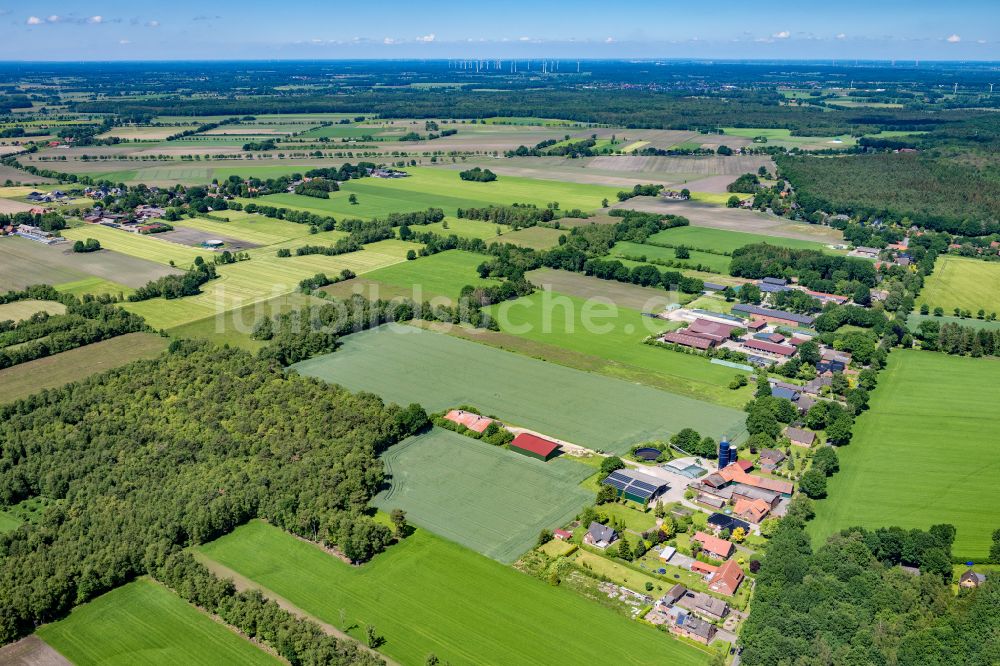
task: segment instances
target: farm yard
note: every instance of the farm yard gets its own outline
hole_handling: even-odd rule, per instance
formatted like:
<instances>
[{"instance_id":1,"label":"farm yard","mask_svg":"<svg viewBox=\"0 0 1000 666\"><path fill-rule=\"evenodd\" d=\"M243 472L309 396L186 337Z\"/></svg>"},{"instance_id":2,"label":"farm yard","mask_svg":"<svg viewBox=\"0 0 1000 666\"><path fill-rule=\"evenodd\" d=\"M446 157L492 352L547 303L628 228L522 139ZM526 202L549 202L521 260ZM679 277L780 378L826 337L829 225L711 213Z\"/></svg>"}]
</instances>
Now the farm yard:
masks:
<instances>
[{"instance_id":1,"label":"farm yard","mask_svg":"<svg viewBox=\"0 0 1000 666\"><path fill-rule=\"evenodd\" d=\"M540 529L558 527L574 517L592 498L592 493L578 484L594 472L593 468L571 459L557 458L546 463L445 429L435 428L429 432L409 439L390 448L383 456L389 487L374 499L375 505L387 512L395 508L404 509L410 522L503 563L509 564L535 545Z\"/></svg>"},{"instance_id":2,"label":"farm yard","mask_svg":"<svg viewBox=\"0 0 1000 666\"><path fill-rule=\"evenodd\" d=\"M568 653L585 662L599 660L613 643L618 664L647 664L652 653L676 666L704 665L709 655L695 647L672 640L653 629L631 621L564 588L553 587L421 529L362 566L353 567L265 523L255 521L199 549L204 556L270 590L314 616L362 639L365 625L374 625L386 642L378 649L403 664L421 663L430 652L451 663L500 664L522 665L560 662Z\"/></svg>"},{"instance_id":3,"label":"farm yard","mask_svg":"<svg viewBox=\"0 0 1000 666\"><path fill-rule=\"evenodd\" d=\"M37 635L73 663L81 666L115 664L123 666L140 663L168 666L178 664L213 666L220 664L245 664L278 665L282 660L254 646L250 641L219 623L160 584L143 578L111 591L86 604L78 607L65 619L39 628Z\"/></svg>"},{"instance_id":4,"label":"farm yard","mask_svg":"<svg viewBox=\"0 0 1000 666\"><path fill-rule=\"evenodd\" d=\"M954 308L968 310L974 315L982 308L988 314L992 312L1000 313L1000 263L990 262L969 258L954 256L942 256L937 261L934 272L928 277L918 300L919 304L927 304L931 308L942 307L946 314L951 314Z\"/></svg>"},{"instance_id":5,"label":"farm yard","mask_svg":"<svg viewBox=\"0 0 1000 666\"><path fill-rule=\"evenodd\" d=\"M995 508L1000 505L1000 486L996 482L1000 469L995 433L1000 424L996 408L1000 401L1000 360L956 357L924 351L894 350L872 397L870 411L859 417L852 442L838 450L841 471L829 480L829 498L817 504L817 517L808 527L816 542L838 530L855 525L874 527L890 525L926 529L936 523L951 523L958 529L953 554L960 560L984 558L989 550L990 536L995 527Z\"/></svg>"},{"instance_id":6,"label":"farm yard","mask_svg":"<svg viewBox=\"0 0 1000 666\"><path fill-rule=\"evenodd\" d=\"M295 371L347 387L377 393L386 400L406 404L416 397L427 410L438 410L471 403L510 424L524 427L589 448L623 453L634 443L665 437L687 426L710 436L739 435L743 430L743 412L644 386L548 363L436 332L405 325L390 325L344 337L340 350L293 365ZM630 415L623 421L619 414Z\"/></svg>"}]
</instances>

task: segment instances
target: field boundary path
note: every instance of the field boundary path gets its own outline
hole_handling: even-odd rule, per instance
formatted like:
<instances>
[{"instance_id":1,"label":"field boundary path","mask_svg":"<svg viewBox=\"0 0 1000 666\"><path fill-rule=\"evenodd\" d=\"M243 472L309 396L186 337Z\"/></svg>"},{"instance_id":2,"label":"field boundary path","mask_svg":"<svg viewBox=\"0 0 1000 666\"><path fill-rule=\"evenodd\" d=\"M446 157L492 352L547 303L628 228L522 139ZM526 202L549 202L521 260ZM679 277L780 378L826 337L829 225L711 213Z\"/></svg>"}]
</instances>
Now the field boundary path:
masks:
<instances>
[{"instance_id":1,"label":"field boundary path","mask_svg":"<svg viewBox=\"0 0 1000 666\"><path fill-rule=\"evenodd\" d=\"M383 660L389 666L402 666L385 655L369 647L348 634L310 614L300 608L287 599L197 551L192 551L194 558L219 577L232 580L237 591L256 590L285 610L295 615L316 623L326 633L340 640L347 641L355 644L363 650ZM49 666L49 662L29 662L41 666ZM51 662L51 666L62 666L62 663ZM1 650L0 657L4 657ZM1 659L1 663L7 663Z\"/></svg>"}]
</instances>

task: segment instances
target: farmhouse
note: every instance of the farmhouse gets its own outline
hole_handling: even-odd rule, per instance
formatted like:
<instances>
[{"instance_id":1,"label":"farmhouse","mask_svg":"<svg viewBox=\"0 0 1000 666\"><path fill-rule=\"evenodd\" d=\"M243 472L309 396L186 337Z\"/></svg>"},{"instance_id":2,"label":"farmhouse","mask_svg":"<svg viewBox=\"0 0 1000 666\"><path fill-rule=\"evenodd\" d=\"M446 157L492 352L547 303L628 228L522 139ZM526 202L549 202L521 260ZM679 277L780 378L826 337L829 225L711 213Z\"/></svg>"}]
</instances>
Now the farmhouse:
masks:
<instances>
[{"instance_id":1,"label":"farmhouse","mask_svg":"<svg viewBox=\"0 0 1000 666\"><path fill-rule=\"evenodd\" d=\"M735 325L731 325L700 318L690 324L686 330L689 334L694 334L711 339L718 343L729 339L733 330L738 327Z\"/></svg>"},{"instance_id":2,"label":"farmhouse","mask_svg":"<svg viewBox=\"0 0 1000 666\"><path fill-rule=\"evenodd\" d=\"M734 313L739 313L753 316L767 322L792 326L802 326L811 327L815 320L814 318L810 316L747 304L735 304L732 309Z\"/></svg>"},{"instance_id":3,"label":"farmhouse","mask_svg":"<svg viewBox=\"0 0 1000 666\"><path fill-rule=\"evenodd\" d=\"M470 430L479 433L483 433L489 425L493 423L493 419L482 416L473 412L458 409L456 410L450 410L444 417L445 419L464 426Z\"/></svg>"},{"instance_id":4,"label":"farmhouse","mask_svg":"<svg viewBox=\"0 0 1000 666\"><path fill-rule=\"evenodd\" d=\"M773 472L781 463L785 461L786 457L784 453L776 449L766 448L761 450L759 460L762 472Z\"/></svg>"},{"instance_id":5,"label":"farmhouse","mask_svg":"<svg viewBox=\"0 0 1000 666\"><path fill-rule=\"evenodd\" d=\"M972 568L970 568L960 576L959 586L966 589L979 587L981 585L986 582L986 575L975 572Z\"/></svg>"},{"instance_id":6,"label":"farmhouse","mask_svg":"<svg viewBox=\"0 0 1000 666\"><path fill-rule=\"evenodd\" d=\"M628 469L620 469L612 472L602 481L602 485L610 485L617 490L619 496L639 503L644 503L653 501L666 491L668 484L659 478Z\"/></svg>"},{"instance_id":7,"label":"farmhouse","mask_svg":"<svg viewBox=\"0 0 1000 666\"><path fill-rule=\"evenodd\" d=\"M815 433L809 430L788 426L785 431L785 434L789 439L792 444L808 448L812 446L815 441L816 435Z\"/></svg>"},{"instance_id":8,"label":"farmhouse","mask_svg":"<svg viewBox=\"0 0 1000 666\"><path fill-rule=\"evenodd\" d=\"M593 521L589 527L587 533L584 538L584 543L602 549L606 548L619 538L614 529Z\"/></svg>"},{"instance_id":9,"label":"farmhouse","mask_svg":"<svg viewBox=\"0 0 1000 666\"><path fill-rule=\"evenodd\" d=\"M734 549L733 544L728 541L700 531L691 537L691 541L701 544L703 552L710 557L720 560L725 560L729 558Z\"/></svg>"},{"instance_id":10,"label":"farmhouse","mask_svg":"<svg viewBox=\"0 0 1000 666\"><path fill-rule=\"evenodd\" d=\"M731 492L730 497L735 498L738 489L740 495L752 499L763 499L768 502L768 496L754 496L745 489L753 488L779 494L786 497L790 497L794 487L792 483L749 474L740 466L734 463L708 476L699 484L692 484L692 487L703 486L707 491L722 497L717 491L729 488Z\"/></svg>"},{"instance_id":11,"label":"farmhouse","mask_svg":"<svg viewBox=\"0 0 1000 666\"><path fill-rule=\"evenodd\" d=\"M734 595L745 577L740 565L734 560L729 560L719 567L710 580L708 586L711 591L728 596Z\"/></svg>"},{"instance_id":12,"label":"farmhouse","mask_svg":"<svg viewBox=\"0 0 1000 666\"><path fill-rule=\"evenodd\" d=\"M797 390L777 385L773 385L771 389L771 396L777 398L787 399L793 402L799 400L800 394Z\"/></svg>"},{"instance_id":13,"label":"farmhouse","mask_svg":"<svg viewBox=\"0 0 1000 666\"><path fill-rule=\"evenodd\" d=\"M770 513L771 507L768 503L760 499L750 500L739 498L735 503L733 509L734 515L754 524L758 524Z\"/></svg>"},{"instance_id":14,"label":"farmhouse","mask_svg":"<svg viewBox=\"0 0 1000 666\"><path fill-rule=\"evenodd\" d=\"M568 541L572 539L572 533L562 528L553 530L553 536L558 539L565 541Z\"/></svg>"},{"instance_id":15,"label":"farmhouse","mask_svg":"<svg viewBox=\"0 0 1000 666\"><path fill-rule=\"evenodd\" d=\"M738 483L727 489L730 493L730 497L735 503L741 500L750 501L760 501L766 503L772 510L777 506L782 497L781 493L763 488L759 488L741 483Z\"/></svg>"},{"instance_id":16,"label":"farmhouse","mask_svg":"<svg viewBox=\"0 0 1000 666\"><path fill-rule=\"evenodd\" d=\"M510 449L521 454L541 460L547 461L556 456L559 452L559 446L555 442L535 435L530 433L519 433L509 445Z\"/></svg>"},{"instance_id":17,"label":"farmhouse","mask_svg":"<svg viewBox=\"0 0 1000 666\"><path fill-rule=\"evenodd\" d=\"M878 248L860 246L849 252L847 256L851 257L855 257L875 260L878 258L880 251Z\"/></svg>"},{"instance_id":18,"label":"farmhouse","mask_svg":"<svg viewBox=\"0 0 1000 666\"><path fill-rule=\"evenodd\" d=\"M662 341L689 347L700 350L706 350L716 345L713 340L700 336L692 335L679 331L665 333L661 338Z\"/></svg>"},{"instance_id":19,"label":"farmhouse","mask_svg":"<svg viewBox=\"0 0 1000 666\"><path fill-rule=\"evenodd\" d=\"M692 591L680 584L673 587L657 602L668 606L676 605L698 614L711 620L722 620L728 615L730 608L726 602L704 593Z\"/></svg>"}]
</instances>

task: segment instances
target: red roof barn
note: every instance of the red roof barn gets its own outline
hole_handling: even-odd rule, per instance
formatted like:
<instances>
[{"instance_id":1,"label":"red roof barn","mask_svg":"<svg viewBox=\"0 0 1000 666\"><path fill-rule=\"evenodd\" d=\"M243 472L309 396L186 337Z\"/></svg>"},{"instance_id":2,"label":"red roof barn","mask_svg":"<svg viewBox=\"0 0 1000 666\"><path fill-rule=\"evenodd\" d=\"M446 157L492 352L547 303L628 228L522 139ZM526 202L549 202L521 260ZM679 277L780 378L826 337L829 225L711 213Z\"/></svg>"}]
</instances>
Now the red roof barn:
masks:
<instances>
[{"instance_id":1,"label":"red roof barn","mask_svg":"<svg viewBox=\"0 0 1000 666\"><path fill-rule=\"evenodd\" d=\"M558 454L559 448L558 444L550 440L535 435L530 433L519 433L509 445L510 449L519 453L541 460L546 461Z\"/></svg>"}]
</instances>

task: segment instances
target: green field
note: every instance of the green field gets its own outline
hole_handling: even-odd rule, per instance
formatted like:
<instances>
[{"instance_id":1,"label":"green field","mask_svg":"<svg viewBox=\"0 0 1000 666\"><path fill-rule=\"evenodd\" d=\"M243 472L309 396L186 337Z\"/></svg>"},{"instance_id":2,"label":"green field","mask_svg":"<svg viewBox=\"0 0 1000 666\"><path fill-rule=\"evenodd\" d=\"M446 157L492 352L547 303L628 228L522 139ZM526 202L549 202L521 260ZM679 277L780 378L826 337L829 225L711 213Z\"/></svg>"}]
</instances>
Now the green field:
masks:
<instances>
[{"instance_id":1,"label":"green field","mask_svg":"<svg viewBox=\"0 0 1000 666\"><path fill-rule=\"evenodd\" d=\"M418 232L430 231L444 236L455 235L459 237L484 239L487 243L502 240L497 233L498 226L502 234L509 231L510 227L506 225L499 225L484 221L450 217L444 221L414 228ZM447 222L447 228L443 227Z\"/></svg>"},{"instance_id":2,"label":"green field","mask_svg":"<svg viewBox=\"0 0 1000 666\"><path fill-rule=\"evenodd\" d=\"M588 276L581 273L545 268L541 268L526 273L526 278L537 287L584 299L606 299L620 307L647 312L657 312L677 302L676 295L661 288L646 287Z\"/></svg>"},{"instance_id":3,"label":"green field","mask_svg":"<svg viewBox=\"0 0 1000 666\"><path fill-rule=\"evenodd\" d=\"M499 284L496 280L480 278L476 270L477 266L488 260L488 257L460 250L449 250L433 255L395 264L369 273L366 277L394 287L406 289L409 297L419 301L436 297L443 297L449 299L457 299L460 291L465 285L482 286Z\"/></svg>"},{"instance_id":4,"label":"green field","mask_svg":"<svg viewBox=\"0 0 1000 666\"><path fill-rule=\"evenodd\" d=\"M906 322L908 327L912 330L916 330L922 321L933 321L943 324L949 323L977 329L1000 330L1000 320L988 320L975 318L975 311L972 318L963 318L951 316L946 316L922 315L918 313L911 313L908 317Z\"/></svg>"},{"instance_id":5,"label":"green field","mask_svg":"<svg viewBox=\"0 0 1000 666\"><path fill-rule=\"evenodd\" d=\"M809 530L817 541L840 529L855 525L870 527L898 525L907 528L927 528L936 523L951 523L958 529L953 551L955 558L983 560L989 551L991 532L997 528L997 508L1000 504L1000 460L995 433L1000 426L1000 360L957 357L934 352L900 350L892 353L871 400L871 409L858 419L851 444L839 450L840 471L829 480L829 499L821 501Z\"/></svg>"},{"instance_id":6,"label":"green field","mask_svg":"<svg viewBox=\"0 0 1000 666\"><path fill-rule=\"evenodd\" d=\"M64 236L72 241L93 238L99 241L104 248L142 259L162 264L173 264L183 269L192 265L196 257L201 256L208 258L212 255L211 251L198 249L158 238L153 235L142 235L108 227L97 224L83 226L62 231Z\"/></svg>"},{"instance_id":7,"label":"green field","mask_svg":"<svg viewBox=\"0 0 1000 666\"><path fill-rule=\"evenodd\" d=\"M118 664L125 666L136 664L191 665L215 666L221 664L282 664L281 660L259 649L247 640L214 620L164 587L148 579L140 579L74 609L66 619L39 627L37 635L77 666Z\"/></svg>"},{"instance_id":8,"label":"green field","mask_svg":"<svg viewBox=\"0 0 1000 666\"><path fill-rule=\"evenodd\" d=\"M343 183L339 192L331 193L330 199L319 199L293 194L276 194L254 199L240 199L244 205L251 202L308 211L318 214L362 218L382 217L393 212L401 213L438 207L454 217L458 208L479 207L494 204L528 203L543 207L552 202L558 202L563 209L579 208L586 211L599 209L603 198L615 198L618 188L508 176L502 176L492 183L464 182L455 170L424 167L411 167L406 169L411 177L396 179L362 178ZM351 193L357 195L358 205L351 205L347 199Z\"/></svg>"},{"instance_id":9,"label":"green field","mask_svg":"<svg viewBox=\"0 0 1000 666\"><path fill-rule=\"evenodd\" d=\"M92 374L118 367L134 360L155 357L166 348L168 341L158 336L147 333L131 333L0 370L0 403L12 402L47 388L56 388L70 382L82 380Z\"/></svg>"},{"instance_id":10,"label":"green field","mask_svg":"<svg viewBox=\"0 0 1000 666\"><path fill-rule=\"evenodd\" d=\"M27 299L4 304L0 304L0 321L5 321L10 320L16 322L26 319L39 312L46 312L51 315L64 314L66 310L66 306L61 303L53 301L44 301L32 299Z\"/></svg>"},{"instance_id":11,"label":"green field","mask_svg":"<svg viewBox=\"0 0 1000 666\"><path fill-rule=\"evenodd\" d=\"M5 511L0 510L0 534L14 530L21 525L21 521L5 512Z\"/></svg>"},{"instance_id":12,"label":"green field","mask_svg":"<svg viewBox=\"0 0 1000 666\"><path fill-rule=\"evenodd\" d=\"M345 268L361 274L405 260L406 252L411 249L419 249L419 245L397 240L387 240L367 245L361 250L337 256L312 255L277 258L273 248L253 250L251 260L217 267L219 278L210 281L202 286L202 294L173 300L159 298L124 304L125 308L144 317L151 326L157 329L170 329L199 320L204 320L237 308L243 308L296 290L300 281L321 272L333 277ZM342 232L326 232L330 234L342 234Z\"/></svg>"},{"instance_id":13,"label":"green field","mask_svg":"<svg viewBox=\"0 0 1000 666\"><path fill-rule=\"evenodd\" d=\"M716 272L723 273L728 273L729 265L731 260L729 256L705 252L693 249L689 250L689 257L685 259L677 259L675 249L651 245L622 241L615 244L608 258L637 257L645 256L647 261L678 261L695 266L700 265ZM671 270L665 266L660 266L661 270Z\"/></svg>"},{"instance_id":14,"label":"green field","mask_svg":"<svg viewBox=\"0 0 1000 666\"><path fill-rule=\"evenodd\" d=\"M385 512L402 507L411 522L489 557L508 564L535 545L540 529L559 527L574 517L592 498L592 493L578 486L595 469L571 459L557 458L546 463L439 427L394 446L382 456L391 487L375 498L375 504Z\"/></svg>"},{"instance_id":15,"label":"green field","mask_svg":"<svg viewBox=\"0 0 1000 666\"><path fill-rule=\"evenodd\" d=\"M499 239L503 242L510 243L520 246L538 250L551 248L557 245L560 237L567 234L568 230L562 230L536 226L522 229L505 234Z\"/></svg>"},{"instance_id":16,"label":"green field","mask_svg":"<svg viewBox=\"0 0 1000 666\"><path fill-rule=\"evenodd\" d=\"M450 336L410 326L391 325L347 336L340 350L296 364L293 368L302 374L341 384L352 390L367 390L381 395L387 400L404 404L417 400L431 412L470 403L513 425L518 425L590 448L624 453L633 443L666 437L687 426L714 437L741 434L745 417L742 412L644 386L541 361ZM705 362L706 373L715 367ZM685 358L665 350L655 350Z\"/></svg>"},{"instance_id":17,"label":"green field","mask_svg":"<svg viewBox=\"0 0 1000 666\"><path fill-rule=\"evenodd\" d=\"M255 521L200 549L205 555L283 597L309 613L360 638L369 623L386 639L380 651L403 664L421 664L432 651L445 663L524 665L568 663L599 663L608 656L608 645L613 646L615 664L665 663L674 666L706 664L710 655L633 621L563 588L549 585L420 529L361 567L351 566L269 525Z\"/></svg>"},{"instance_id":18,"label":"green field","mask_svg":"<svg viewBox=\"0 0 1000 666\"><path fill-rule=\"evenodd\" d=\"M265 246L309 236L310 226L238 211L220 211L216 216L229 218L229 222L203 218L184 219L173 224L176 226L196 229L207 233L224 235L258 245Z\"/></svg>"},{"instance_id":19,"label":"green field","mask_svg":"<svg viewBox=\"0 0 1000 666\"><path fill-rule=\"evenodd\" d=\"M836 251L819 242L710 228L693 226L686 226L660 231L647 239L654 243L686 246L695 249L702 249L730 253L736 249L750 244L763 243L796 249L808 249L831 253L843 254L847 251Z\"/></svg>"},{"instance_id":20,"label":"green field","mask_svg":"<svg viewBox=\"0 0 1000 666\"><path fill-rule=\"evenodd\" d=\"M745 391L732 391L727 387L735 374L732 369L710 363L707 358L685 354L644 344L643 340L650 335L662 332L669 327L667 322L657 318L644 317L639 310L595 302L552 292L537 291L531 295L490 308L503 332L653 372L668 384L668 391L705 401L740 408L750 396Z\"/></svg>"},{"instance_id":21,"label":"green field","mask_svg":"<svg viewBox=\"0 0 1000 666\"><path fill-rule=\"evenodd\" d=\"M763 136L768 139L768 143L763 145L776 145L788 147L797 147L805 149L842 148L850 147L856 145L856 139L850 135L830 136L793 136L790 129L772 128L738 128L728 127L723 129L726 135L749 138Z\"/></svg>"},{"instance_id":22,"label":"green field","mask_svg":"<svg viewBox=\"0 0 1000 666\"><path fill-rule=\"evenodd\" d=\"M948 315L957 307L970 310L974 316L981 307L988 314L992 312L1000 313L1000 263L990 262L964 257L940 256L932 274L927 278L918 300L919 304L927 303L931 308L941 306Z\"/></svg>"},{"instance_id":23,"label":"green field","mask_svg":"<svg viewBox=\"0 0 1000 666\"><path fill-rule=\"evenodd\" d=\"M96 295L107 294L115 296L120 294L126 297L134 291L132 288L103 278L94 277L54 285L59 292L71 294L78 297L88 294Z\"/></svg>"}]
</instances>

